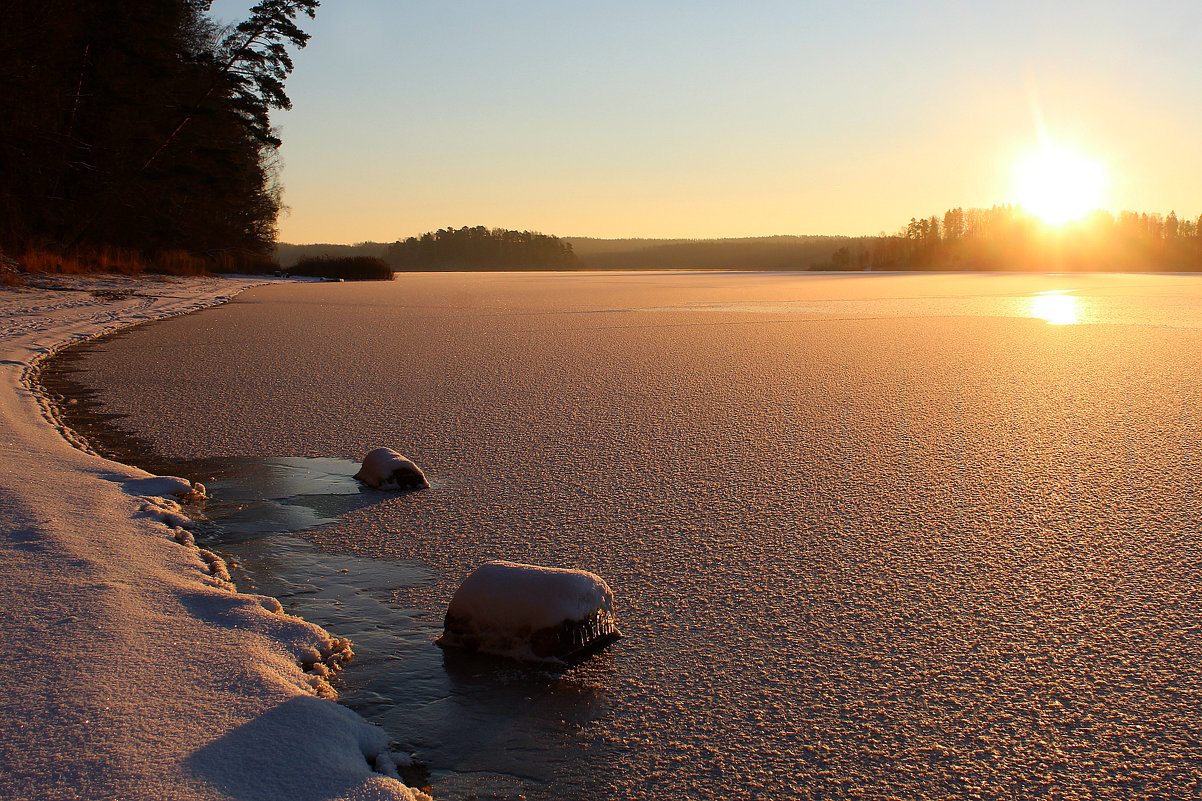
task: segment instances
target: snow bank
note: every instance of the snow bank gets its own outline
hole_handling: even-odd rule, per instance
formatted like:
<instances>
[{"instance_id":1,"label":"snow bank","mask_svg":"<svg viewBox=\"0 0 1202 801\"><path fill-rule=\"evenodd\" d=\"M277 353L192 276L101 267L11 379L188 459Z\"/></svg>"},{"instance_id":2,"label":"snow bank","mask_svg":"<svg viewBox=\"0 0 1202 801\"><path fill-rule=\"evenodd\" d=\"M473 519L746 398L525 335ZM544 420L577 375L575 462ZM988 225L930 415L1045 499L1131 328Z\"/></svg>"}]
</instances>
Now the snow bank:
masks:
<instances>
[{"instance_id":1,"label":"snow bank","mask_svg":"<svg viewBox=\"0 0 1202 801\"><path fill-rule=\"evenodd\" d=\"M445 620L445 631L438 644L526 660L543 661L572 661L596 650L619 636L613 612L613 595L605 582L595 574L580 570L559 569L492 560L479 567L466 578L452 598Z\"/></svg>"},{"instance_id":2,"label":"snow bank","mask_svg":"<svg viewBox=\"0 0 1202 801\"><path fill-rule=\"evenodd\" d=\"M195 547L181 499L204 494L202 488L185 479L152 476L71 447L69 433L31 386L38 361L62 346L138 322L191 311L221 302L261 279L168 280L71 277L41 288L0 288L0 559L6 571L0 586L0 638L19 647L6 649L3 665L12 690L0 696L0 795L23 798L166 799L411 799L425 797L399 784L385 733L334 702L329 676L352 656L349 643L285 612L276 599L234 592L221 557Z\"/></svg>"},{"instance_id":3,"label":"snow bank","mask_svg":"<svg viewBox=\"0 0 1202 801\"><path fill-rule=\"evenodd\" d=\"M392 449L386 448L377 448L368 453L364 458L361 468L354 478L376 489L393 490L426 488L430 486L421 470L411 461Z\"/></svg>"}]
</instances>

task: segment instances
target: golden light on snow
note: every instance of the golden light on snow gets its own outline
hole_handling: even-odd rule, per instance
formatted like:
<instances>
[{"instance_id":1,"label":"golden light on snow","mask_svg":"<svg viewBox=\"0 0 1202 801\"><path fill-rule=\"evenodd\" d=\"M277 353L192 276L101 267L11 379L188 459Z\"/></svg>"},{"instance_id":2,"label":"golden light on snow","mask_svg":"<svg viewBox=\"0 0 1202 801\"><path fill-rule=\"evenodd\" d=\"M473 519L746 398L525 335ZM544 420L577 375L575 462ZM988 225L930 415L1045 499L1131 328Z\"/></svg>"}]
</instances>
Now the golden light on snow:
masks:
<instances>
[{"instance_id":1,"label":"golden light on snow","mask_svg":"<svg viewBox=\"0 0 1202 801\"><path fill-rule=\"evenodd\" d=\"M1016 192L1018 204L1050 225L1059 225L1077 219L1100 207L1106 174L1100 164L1081 155L1046 143L1039 151L1021 160L1015 170Z\"/></svg>"},{"instance_id":2,"label":"golden light on snow","mask_svg":"<svg viewBox=\"0 0 1202 801\"><path fill-rule=\"evenodd\" d=\"M1048 324L1063 325L1077 324L1080 320L1080 312L1078 299L1062 290L1037 293L1031 297L1029 312L1031 317L1045 320Z\"/></svg>"}]
</instances>

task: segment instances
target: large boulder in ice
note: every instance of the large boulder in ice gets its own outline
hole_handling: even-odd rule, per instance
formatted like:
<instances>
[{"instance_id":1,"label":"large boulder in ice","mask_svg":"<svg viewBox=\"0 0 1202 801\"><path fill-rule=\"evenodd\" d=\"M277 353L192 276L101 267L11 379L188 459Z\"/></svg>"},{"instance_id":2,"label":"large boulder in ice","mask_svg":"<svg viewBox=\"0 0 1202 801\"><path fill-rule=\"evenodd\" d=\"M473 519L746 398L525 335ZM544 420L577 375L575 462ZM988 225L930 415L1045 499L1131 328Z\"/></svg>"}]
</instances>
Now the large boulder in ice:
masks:
<instances>
[{"instance_id":1,"label":"large boulder in ice","mask_svg":"<svg viewBox=\"0 0 1202 801\"><path fill-rule=\"evenodd\" d=\"M445 620L445 631L437 644L524 660L569 662L581 659L620 637L613 612L613 596L605 581L593 573L580 570L559 569L492 560L479 567L465 579L452 598Z\"/></svg>"},{"instance_id":2,"label":"large boulder in ice","mask_svg":"<svg viewBox=\"0 0 1202 801\"><path fill-rule=\"evenodd\" d=\"M390 448L378 448L365 455L360 471L353 477L376 489L395 490L426 488L430 486L421 470L411 461Z\"/></svg>"}]
</instances>

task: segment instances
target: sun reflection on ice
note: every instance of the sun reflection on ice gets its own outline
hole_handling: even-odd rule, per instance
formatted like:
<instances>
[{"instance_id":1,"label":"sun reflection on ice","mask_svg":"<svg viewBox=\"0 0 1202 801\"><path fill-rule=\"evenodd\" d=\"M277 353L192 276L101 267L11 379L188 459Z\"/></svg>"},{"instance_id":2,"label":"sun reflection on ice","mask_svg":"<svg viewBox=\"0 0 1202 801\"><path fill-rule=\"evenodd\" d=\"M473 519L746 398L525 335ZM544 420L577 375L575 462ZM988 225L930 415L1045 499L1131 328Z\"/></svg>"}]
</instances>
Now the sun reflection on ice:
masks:
<instances>
[{"instance_id":1,"label":"sun reflection on ice","mask_svg":"<svg viewBox=\"0 0 1202 801\"><path fill-rule=\"evenodd\" d=\"M1077 297L1067 294L1068 290L1056 290L1052 291L1035 293L1030 300L1029 314L1033 318L1045 320L1048 324L1059 325L1072 325L1080 322L1081 311Z\"/></svg>"}]
</instances>

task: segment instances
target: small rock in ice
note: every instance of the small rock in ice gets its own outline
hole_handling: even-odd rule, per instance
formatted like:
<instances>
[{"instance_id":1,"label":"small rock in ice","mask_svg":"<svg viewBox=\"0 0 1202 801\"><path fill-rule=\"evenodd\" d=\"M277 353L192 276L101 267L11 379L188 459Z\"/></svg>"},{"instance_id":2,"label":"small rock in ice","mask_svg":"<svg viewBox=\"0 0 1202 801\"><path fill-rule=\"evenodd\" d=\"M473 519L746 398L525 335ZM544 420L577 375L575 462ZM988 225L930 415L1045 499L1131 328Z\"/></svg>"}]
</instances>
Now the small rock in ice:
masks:
<instances>
[{"instance_id":1,"label":"small rock in ice","mask_svg":"<svg viewBox=\"0 0 1202 801\"><path fill-rule=\"evenodd\" d=\"M549 568L503 561L490 561L476 569L465 579L452 598L445 620L445 630L438 645L534 661L575 661L618 639L619 635L613 611L613 596L607 584L596 575L587 571Z\"/></svg>"},{"instance_id":2,"label":"small rock in ice","mask_svg":"<svg viewBox=\"0 0 1202 801\"><path fill-rule=\"evenodd\" d=\"M420 469L411 461L390 448L378 448L368 453L364 458L361 470L353 477L376 489L393 490L426 488L430 486Z\"/></svg>"},{"instance_id":3,"label":"small rock in ice","mask_svg":"<svg viewBox=\"0 0 1202 801\"><path fill-rule=\"evenodd\" d=\"M205 488L203 484L172 476L153 476L145 479L133 479L125 482L126 491L132 494L145 495L172 496L188 501L197 501L206 499Z\"/></svg>"}]
</instances>

